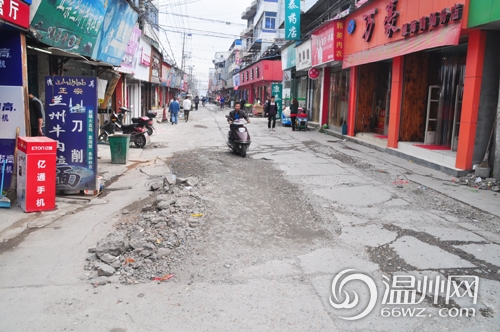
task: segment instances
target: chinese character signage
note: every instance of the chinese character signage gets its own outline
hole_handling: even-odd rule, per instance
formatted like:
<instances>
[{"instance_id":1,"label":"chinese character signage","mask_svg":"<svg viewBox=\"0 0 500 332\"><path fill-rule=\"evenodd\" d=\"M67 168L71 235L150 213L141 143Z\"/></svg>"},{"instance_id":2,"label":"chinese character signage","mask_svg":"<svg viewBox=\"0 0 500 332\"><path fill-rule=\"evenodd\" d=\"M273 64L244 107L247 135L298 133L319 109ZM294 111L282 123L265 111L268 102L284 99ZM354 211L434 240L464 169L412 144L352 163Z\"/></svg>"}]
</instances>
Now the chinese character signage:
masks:
<instances>
[{"instance_id":1,"label":"chinese character signage","mask_svg":"<svg viewBox=\"0 0 500 332\"><path fill-rule=\"evenodd\" d=\"M20 26L24 28L29 28L29 15L30 7L26 4L21 1L17 0L0 0L0 19L14 24L15 25Z\"/></svg>"},{"instance_id":2,"label":"chinese character signage","mask_svg":"<svg viewBox=\"0 0 500 332\"><path fill-rule=\"evenodd\" d=\"M138 13L124 0L106 0L105 4L106 12L96 44L93 53L92 58L117 66L119 66L127 48L129 40L138 17ZM70 0L71 4L75 0Z\"/></svg>"},{"instance_id":3,"label":"chinese character signage","mask_svg":"<svg viewBox=\"0 0 500 332\"><path fill-rule=\"evenodd\" d=\"M41 1L40 5L31 23L31 24L42 36L41 42L74 53L91 56L104 20L106 9L104 0L82 0L78 2L71 0L57 0L53 1Z\"/></svg>"},{"instance_id":4,"label":"chinese character signage","mask_svg":"<svg viewBox=\"0 0 500 332\"><path fill-rule=\"evenodd\" d=\"M56 184L56 158L57 142L47 137L19 137L18 144L17 167L17 202L23 211L29 212L53 210L55 208Z\"/></svg>"},{"instance_id":5,"label":"chinese character signage","mask_svg":"<svg viewBox=\"0 0 500 332\"><path fill-rule=\"evenodd\" d=\"M276 105L278 112L279 116L281 119L282 105L282 85L281 83L277 84L273 83L271 86L271 95L276 97L275 98Z\"/></svg>"},{"instance_id":6,"label":"chinese character signage","mask_svg":"<svg viewBox=\"0 0 500 332\"><path fill-rule=\"evenodd\" d=\"M301 40L300 25L300 0L285 0L285 40Z\"/></svg>"},{"instance_id":7,"label":"chinese character signage","mask_svg":"<svg viewBox=\"0 0 500 332\"><path fill-rule=\"evenodd\" d=\"M97 148L96 144L97 112L97 78L91 77L73 77L45 76L46 98L46 136L57 141L57 166L56 181L57 189L68 190L95 190L97 173Z\"/></svg>"},{"instance_id":8,"label":"chinese character signage","mask_svg":"<svg viewBox=\"0 0 500 332\"><path fill-rule=\"evenodd\" d=\"M235 52L234 63L238 68L240 67L242 62L240 50L236 50Z\"/></svg>"},{"instance_id":9,"label":"chinese character signage","mask_svg":"<svg viewBox=\"0 0 500 332\"><path fill-rule=\"evenodd\" d=\"M295 54L296 62L296 69L297 71L301 70L306 69L311 66L311 39L308 39L301 44L295 47L295 51L296 55Z\"/></svg>"},{"instance_id":10,"label":"chinese character signage","mask_svg":"<svg viewBox=\"0 0 500 332\"><path fill-rule=\"evenodd\" d=\"M332 61L339 61L343 60L344 40L344 20L337 20L331 22L314 32L313 32L311 40L312 56L312 66L315 66Z\"/></svg>"}]
</instances>

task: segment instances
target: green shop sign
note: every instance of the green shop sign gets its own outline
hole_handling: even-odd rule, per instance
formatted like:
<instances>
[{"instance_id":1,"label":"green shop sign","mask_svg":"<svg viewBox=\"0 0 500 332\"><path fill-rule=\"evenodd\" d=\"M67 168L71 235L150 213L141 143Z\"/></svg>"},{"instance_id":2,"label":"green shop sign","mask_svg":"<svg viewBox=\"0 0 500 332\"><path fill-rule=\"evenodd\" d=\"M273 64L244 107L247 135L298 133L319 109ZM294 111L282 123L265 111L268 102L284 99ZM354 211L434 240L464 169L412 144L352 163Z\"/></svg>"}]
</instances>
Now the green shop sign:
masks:
<instances>
[{"instance_id":1,"label":"green shop sign","mask_svg":"<svg viewBox=\"0 0 500 332\"><path fill-rule=\"evenodd\" d=\"M300 0L285 0L285 40L301 40L300 25Z\"/></svg>"},{"instance_id":2,"label":"green shop sign","mask_svg":"<svg viewBox=\"0 0 500 332\"><path fill-rule=\"evenodd\" d=\"M280 119L281 118L282 108L282 101L283 103L282 94L282 85L281 83L277 84L273 83L271 86L271 95L274 96L275 96L275 100L278 111L278 115Z\"/></svg>"},{"instance_id":3,"label":"green shop sign","mask_svg":"<svg viewBox=\"0 0 500 332\"><path fill-rule=\"evenodd\" d=\"M104 0L81 0L77 2L72 0L57 0L53 1L41 1L40 5L33 19L31 24L41 35L40 41L48 45L70 52L87 56L91 56L104 19L106 11L106 6Z\"/></svg>"}]
</instances>

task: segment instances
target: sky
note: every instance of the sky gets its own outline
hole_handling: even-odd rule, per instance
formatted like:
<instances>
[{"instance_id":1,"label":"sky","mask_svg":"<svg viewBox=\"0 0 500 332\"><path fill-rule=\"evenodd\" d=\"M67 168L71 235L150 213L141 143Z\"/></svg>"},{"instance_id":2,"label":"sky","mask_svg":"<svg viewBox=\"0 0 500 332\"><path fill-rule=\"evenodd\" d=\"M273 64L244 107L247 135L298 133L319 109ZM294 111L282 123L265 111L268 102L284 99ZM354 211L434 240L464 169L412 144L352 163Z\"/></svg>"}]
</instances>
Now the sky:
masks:
<instances>
[{"instance_id":1,"label":"sky","mask_svg":"<svg viewBox=\"0 0 500 332\"><path fill-rule=\"evenodd\" d=\"M159 26L165 30L160 32L160 40L170 57L173 55L179 69L181 65L183 37L182 32L191 33L191 37L186 36L185 49L184 53L191 56L186 61L185 69L189 70L187 66L193 66L193 77L200 82L199 90L202 95L208 90L208 69L214 67L212 62L216 51L228 51L234 39L239 38L241 31L245 29L247 21L241 19L241 14L250 4L252 0L160 0L159 17ZM221 33L224 38L213 37L214 33ZM191 17L183 17L177 15L185 15ZM229 22L229 25L222 22ZM205 19L200 20L195 18Z\"/></svg>"}]
</instances>

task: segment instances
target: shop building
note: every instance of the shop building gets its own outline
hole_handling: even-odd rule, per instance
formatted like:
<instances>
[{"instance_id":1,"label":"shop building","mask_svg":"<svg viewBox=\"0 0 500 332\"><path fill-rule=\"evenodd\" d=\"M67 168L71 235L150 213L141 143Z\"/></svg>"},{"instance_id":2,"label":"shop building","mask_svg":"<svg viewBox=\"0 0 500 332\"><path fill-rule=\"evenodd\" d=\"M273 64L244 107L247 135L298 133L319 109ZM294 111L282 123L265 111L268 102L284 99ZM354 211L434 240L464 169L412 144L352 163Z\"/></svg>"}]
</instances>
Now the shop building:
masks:
<instances>
[{"instance_id":1,"label":"shop building","mask_svg":"<svg viewBox=\"0 0 500 332\"><path fill-rule=\"evenodd\" d=\"M311 49L311 39L307 39L295 47L295 56L296 62L295 69L295 73L293 77L291 89L291 96L297 98L300 108L307 109L307 97L310 93L312 84L312 80L308 76L308 71L312 68Z\"/></svg>"},{"instance_id":2,"label":"shop building","mask_svg":"<svg viewBox=\"0 0 500 332\"><path fill-rule=\"evenodd\" d=\"M271 96L271 84L274 82L281 83L283 74L281 61L265 60L261 60L252 65L242 69L239 74L240 76L240 83L239 90L245 90L244 95L248 97L247 101L255 104L258 100L262 102L266 100L267 96Z\"/></svg>"},{"instance_id":3,"label":"shop building","mask_svg":"<svg viewBox=\"0 0 500 332\"><path fill-rule=\"evenodd\" d=\"M475 138L477 118L477 103L480 91L485 38L481 30L467 30L467 4L445 0L428 1L422 0L379 0L368 3L346 17L343 69L350 69L348 135L366 139L387 148L387 152L427 164L450 173L456 174L472 168L472 154Z\"/></svg>"},{"instance_id":4,"label":"shop building","mask_svg":"<svg viewBox=\"0 0 500 332\"><path fill-rule=\"evenodd\" d=\"M476 133L473 152L472 165L478 164L482 162L488 146L489 140L492 130L495 130L491 143L493 147L489 156L489 164L493 177L500 181L500 114L498 114L500 109L499 96L500 64L498 60L500 57L500 25L500 2L491 0L471 0L469 6L469 11L467 25L469 29L483 29L482 34L486 34L481 89L478 110Z\"/></svg>"},{"instance_id":5,"label":"shop building","mask_svg":"<svg viewBox=\"0 0 500 332\"><path fill-rule=\"evenodd\" d=\"M341 90L349 79L349 70L343 70L342 65L344 45L344 32L345 28L343 19L327 21L316 28L311 35L311 61L313 72L320 72L318 77L310 75L313 79L310 83L310 93L308 97L307 107L310 112L310 121L318 124L322 126L326 124L335 128L340 128L346 119L346 114L345 110L346 102L342 103L342 98L346 99L346 95L341 95Z\"/></svg>"}]
</instances>

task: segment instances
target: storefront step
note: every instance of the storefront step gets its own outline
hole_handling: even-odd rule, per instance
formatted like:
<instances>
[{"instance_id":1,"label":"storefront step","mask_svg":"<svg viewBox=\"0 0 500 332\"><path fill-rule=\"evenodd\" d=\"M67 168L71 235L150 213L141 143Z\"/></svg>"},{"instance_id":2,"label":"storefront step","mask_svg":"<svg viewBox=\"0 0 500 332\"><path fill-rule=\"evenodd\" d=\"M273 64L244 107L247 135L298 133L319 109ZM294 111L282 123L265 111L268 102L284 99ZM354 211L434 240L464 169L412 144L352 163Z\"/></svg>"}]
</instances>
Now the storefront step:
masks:
<instances>
[{"instance_id":1,"label":"storefront step","mask_svg":"<svg viewBox=\"0 0 500 332\"><path fill-rule=\"evenodd\" d=\"M400 149L386 148L387 142L379 143L374 140L367 139L362 137L353 137L347 136L330 129L324 131L330 135L366 146L382 152L388 153L412 162L413 163L434 169L455 177L460 177L470 173L470 171L458 169L452 166L452 156L435 156L431 150L425 151L419 151L414 149L418 149L425 150L413 146L413 143L407 142L399 142ZM427 156L422 155L422 153L427 153ZM439 155L443 153L435 153Z\"/></svg>"}]
</instances>

